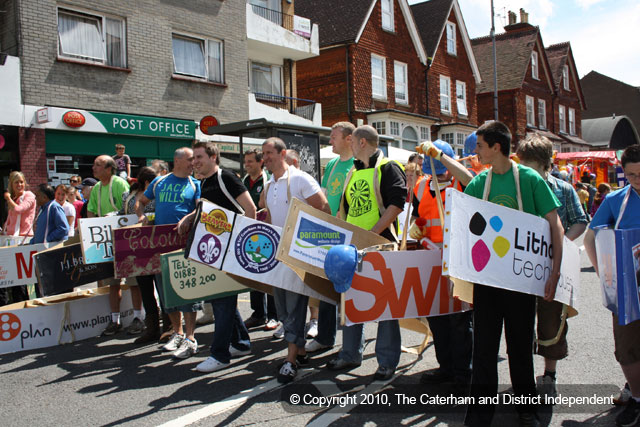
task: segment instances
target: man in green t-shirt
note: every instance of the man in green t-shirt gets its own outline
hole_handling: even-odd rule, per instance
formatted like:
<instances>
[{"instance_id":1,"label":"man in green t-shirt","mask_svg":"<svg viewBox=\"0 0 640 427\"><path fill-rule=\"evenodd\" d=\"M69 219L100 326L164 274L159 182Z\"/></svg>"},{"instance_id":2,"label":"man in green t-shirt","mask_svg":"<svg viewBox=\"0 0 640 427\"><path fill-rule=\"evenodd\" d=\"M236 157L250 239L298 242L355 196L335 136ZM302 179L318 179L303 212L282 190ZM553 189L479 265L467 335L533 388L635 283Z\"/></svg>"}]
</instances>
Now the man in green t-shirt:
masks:
<instances>
[{"instance_id":1,"label":"man in green t-shirt","mask_svg":"<svg viewBox=\"0 0 640 427\"><path fill-rule=\"evenodd\" d=\"M475 426L490 426L496 406L489 404L479 404L480 397L497 396L498 386L497 361L503 322L507 345L511 380L515 397L524 397L523 404L517 405L521 425L539 425L535 405L531 403L536 393L533 363L534 324L536 309L536 296L495 287L476 284L473 293L474 315L473 369L470 395L474 398L475 403L468 406L464 425ZM475 177L465 189L465 193L481 199L484 198L485 186L489 181L488 201L545 218L549 221L553 248L552 270L545 286L545 301L553 300L560 273L562 251L563 229L556 209L561 205L550 188L537 172L510 160L511 134L506 125L496 120L485 124L476 131L477 139L476 152L481 163L491 165L490 169L484 171ZM515 188L518 181L520 189Z\"/></svg>"},{"instance_id":2,"label":"man in green t-shirt","mask_svg":"<svg viewBox=\"0 0 640 427\"><path fill-rule=\"evenodd\" d=\"M328 163L322 179L321 188L327 197L331 210L332 215L336 216L340 207L340 201L348 172L353 166L354 159L351 146L352 136L355 126L348 122L337 122L332 127L330 141L334 153L339 155ZM317 333L312 341L308 342L305 346L306 352L314 352L334 346L337 330L337 311L335 305L320 301L318 310Z\"/></svg>"},{"instance_id":3,"label":"man in green t-shirt","mask_svg":"<svg viewBox=\"0 0 640 427\"><path fill-rule=\"evenodd\" d=\"M116 213L122 208L123 202L123 194L129 191L129 184L123 179L115 175L117 169L115 161L111 156L105 155L100 155L95 160L92 168L94 177L98 180L98 184L92 189L87 208L87 214L89 218L106 216L111 213ZM122 294L120 288L120 279L110 278L98 281L98 287L109 286L110 290L110 297L111 319L103 333L107 336L113 335L122 329L120 321L120 302ZM140 311L141 305L141 299L137 287L132 293L135 309Z\"/></svg>"}]
</instances>

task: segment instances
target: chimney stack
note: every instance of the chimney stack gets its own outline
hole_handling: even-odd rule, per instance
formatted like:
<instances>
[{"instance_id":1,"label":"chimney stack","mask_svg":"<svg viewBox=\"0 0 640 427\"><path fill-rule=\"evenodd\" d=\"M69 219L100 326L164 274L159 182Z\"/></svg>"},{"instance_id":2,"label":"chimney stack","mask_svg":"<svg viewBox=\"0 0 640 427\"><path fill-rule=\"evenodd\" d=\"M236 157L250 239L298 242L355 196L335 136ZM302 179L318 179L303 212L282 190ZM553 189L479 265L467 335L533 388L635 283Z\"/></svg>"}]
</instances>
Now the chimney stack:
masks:
<instances>
[{"instance_id":1,"label":"chimney stack","mask_svg":"<svg viewBox=\"0 0 640 427\"><path fill-rule=\"evenodd\" d=\"M528 13L522 8L520 8L520 22L523 23L528 23Z\"/></svg>"},{"instance_id":2,"label":"chimney stack","mask_svg":"<svg viewBox=\"0 0 640 427\"><path fill-rule=\"evenodd\" d=\"M510 11L508 13L508 25L511 25L516 24L517 17L515 13L516 12Z\"/></svg>"}]
</instances>

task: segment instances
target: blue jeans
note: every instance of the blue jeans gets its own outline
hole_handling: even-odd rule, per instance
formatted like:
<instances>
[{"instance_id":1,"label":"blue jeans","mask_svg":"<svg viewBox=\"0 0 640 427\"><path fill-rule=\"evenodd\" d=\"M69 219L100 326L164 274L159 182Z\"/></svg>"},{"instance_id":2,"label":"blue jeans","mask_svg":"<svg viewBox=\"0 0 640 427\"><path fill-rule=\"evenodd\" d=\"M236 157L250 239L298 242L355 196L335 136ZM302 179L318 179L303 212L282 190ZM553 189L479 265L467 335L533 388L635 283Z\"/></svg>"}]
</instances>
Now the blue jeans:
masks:
<instances>
[{"instance_id":1,"label":"blue jeans","mask_svg":"<svg viewBox=\"0 0 640 427\"><path fill-rule=\"evenodd\" d=\"M401 352L401 342L400 329L398 320L387 320L378 323L375 351L377 360L380 367L395 369L398 365ZM343 328L343 346L338 357L348 362L355 363L362 363L364 343L363 324L357 324Z\"/></svg>"},{"instance_id":2,"label":"blue jeans","mask_svg":"<svg viewBox=\"0 0 640 427\"><path fill-rule=\"evenodd\" d=\"M450 376L465 382L470 381L471 373L473 330L472 325L473 315L473 311L466 312L445 315L428 317L429 326L433 335L436 357L440 366L440 370Z\"/></svg>"},{"instance_id":3,"label":"blue jeans","mask_svg":"<svg viewBox=\"0 0 640 427\"><path fill-rule=\"evenodd\" d=\"M155 283L157 292L160 299L160 305L163 309L166 314L177 312L196 312L203 309L203 302L201 301L193 303L188 303L184 305L175 307L166 307L163 300L162 296L163 294L162 290L163 286L162 274L158 273L159 274L155 274Z\"/></svg>"},{"instance_id":4,"label":"blue jeans","mask_svg":"<svg viewBox=\"0 0 640 427\"><path fill-rule=\"evenodd\" d=\"M250 291L250 305L252 310L254 310L251 317L258 319L277 319L277 316L274 298L273 296L259 291Z\"/></svg>"},{"instance_id":5,"label":"blue jeans","mask_svg":"<svg viewBox=\"0 0 640 427\"><path fill-rule=\"evenodd\" d=\"M240 350L248 350L250 347L250 337L238 310L237 309L237 295L214 299L209 301L213 309L215 321L215 329L213 335L213 340L211 346L211 355L220 362L225 363L230 363L230 358L229 345Z\"/></svg>"},{"instance_id":6,"label":"blue jeans","mask_svg":"<svg viewBox=\"0 0 640 427\"><path fill-rule=\"evenodd\" d=\"M322 301L319 303L318 326L318 334L315 339L317 341L321 344L327 346L333 346L335 342L337 330L337 309L336 305Z\"/></svg>"},{"instance_id":7,"label":"blue jeans","mask_svg":"<svg viewBox=\"0 0 640 427\"><path fill-rule=\"evenodd\" d=\"M306 313L308 304L308 297L279 288L274 288L274 294L278 318L283 325L285 333L284 338L287 342L295 344L303 349L306 343L305 332Z\"/></svg>"}]
</instances>

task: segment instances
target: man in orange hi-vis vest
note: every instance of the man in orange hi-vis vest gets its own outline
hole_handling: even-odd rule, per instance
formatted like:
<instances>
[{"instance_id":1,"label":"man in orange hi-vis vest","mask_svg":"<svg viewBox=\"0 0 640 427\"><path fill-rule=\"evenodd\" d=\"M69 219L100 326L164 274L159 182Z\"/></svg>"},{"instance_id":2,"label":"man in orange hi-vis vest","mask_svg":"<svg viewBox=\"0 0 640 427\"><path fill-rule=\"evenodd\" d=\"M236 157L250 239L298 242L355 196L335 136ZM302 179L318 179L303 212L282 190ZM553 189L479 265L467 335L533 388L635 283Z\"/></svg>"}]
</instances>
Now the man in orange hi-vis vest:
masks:
<instances>
[{"instance_id":1,"label":"man in orange hi-vis vest","mask_svg":"<svg viewBox=\"0 0 640 427\"><path fill-rule=\"evenodd\" d=\"M417 149L433 159L434 170L431 170L431 160L427 157L423 164L423 171L429 175L414 186L413 216L417 218L409 229L409 236L419 241L424 237L437 245L441 245L443 238L443 232L436 191L440 192L442 201L445 201L445 190L452 187L462 191L474 176L463 165L453 158L454 154L452 147L444 141L424 141ZM469 385L471 374L472 344L472 311L427 318L434 340L435 350L439 368L424 373L419 381L424 384L433 384L452 383L454 392L464 392Z\"/></svg>"}]
</instances>

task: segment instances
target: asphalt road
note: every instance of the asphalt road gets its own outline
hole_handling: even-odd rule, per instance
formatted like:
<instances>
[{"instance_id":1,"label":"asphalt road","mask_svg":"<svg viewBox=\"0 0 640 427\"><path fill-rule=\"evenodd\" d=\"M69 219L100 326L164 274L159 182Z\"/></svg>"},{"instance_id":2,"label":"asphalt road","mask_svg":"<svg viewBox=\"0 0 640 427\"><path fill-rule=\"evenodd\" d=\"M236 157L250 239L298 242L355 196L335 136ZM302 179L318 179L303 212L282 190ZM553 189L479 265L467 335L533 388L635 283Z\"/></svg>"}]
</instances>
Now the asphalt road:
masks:
<instances>
[{"instance_id":1,"label":"asphalt road","mask_svg":"<svg viewBox=\"0 0 640 427\"><path fill-rule=\"evenodd\" d=\"M419 395L449 395L446 390L425 389L418 385L420 374L437 366L432 345L420 356L408 353L402 354L397 376L387 384L373 383L373 374L377 367L374 353L376 324L367 324L364 331L367 339L364 363L359 368L336 375L322 368L340 346L312 358L312 368L302 370L295 384L284 388L273 380L278 366L285 354L285 343L271 340L270 332L252 331L252 354L237 360L225 370L209 374L199 374L193 368L208 355L213 325L199 327L196 332L200 353L182 362L174 360L156 345L136 346L132 338L122 334L109 338L96 338L62 346L0 356L0 424L14 426L53 425L61 426L94 425L249 425L256 424L281 427L288 425L462 425L464 406L419 404L406 400ZM570 356L558 364L558 387L561 396L615 395L625 381L613 354L611 315L602 305L599 284L583 253L578 316L569 320ZM571 406L560 404L543 407L540 414L543 424L558 426L588 425L601 426L613 425L618 409L608 405ZM291 405L281 400L289 401L294 394L313 396L334 396L334 404L323 408L316 405ZM503 341L499 359L499 372L502 392L509 389L509 379L506 349ZM497 414L493 426L517 425L517 415L508 407ZM417 344L422 340L418 334L403 330L402 337L405 347ZM248 293L241 297L240 308L244 318L249 315ZM543 373L543 360L536 356L536 375ZM405 398L404 405L398 403L398 395Z\"/></svg>"}]
</instances>

